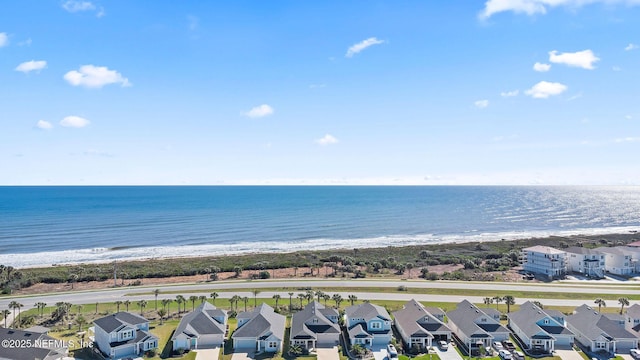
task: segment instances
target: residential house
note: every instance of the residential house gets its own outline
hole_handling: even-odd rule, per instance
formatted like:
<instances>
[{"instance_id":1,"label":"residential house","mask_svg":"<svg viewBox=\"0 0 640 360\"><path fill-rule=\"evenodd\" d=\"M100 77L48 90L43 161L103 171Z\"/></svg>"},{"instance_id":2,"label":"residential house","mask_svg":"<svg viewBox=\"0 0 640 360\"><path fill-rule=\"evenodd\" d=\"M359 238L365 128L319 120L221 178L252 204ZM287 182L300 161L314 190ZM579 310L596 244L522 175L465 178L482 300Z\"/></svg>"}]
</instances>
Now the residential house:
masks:
<instances>
[{"instance_id":1,"label":"residential house","mask_svg":"<svg viewBox=\"0 0 640 360\"><path fill-rule=\"evenodd\" d=\"M141 356L147 351L158 348L158 338L149 333L149 324L148 320L138 315L127 312L119 312L94 320L95 336L95 343L104 356L110 359L116 359Z\"/></svg>"},{"instance_id":2,"label":"residential house","mask_svg":"<svg viewBox=\"0 0 640 360\"><path fill-rule=\"evenodd\" d=\"M507 314L509 326L513 332L522 342L528 350L546 353L551 353L555 350L556 346L560 347L569 348L573 345L575 335L564 326L564 315L557 311L546 311L529 301L521 305L518 311Z\"/></svg>"},{"instance_id":3,"label":"residential house","mask_svg":"<svg viewBox=\"0 0 640 360\"><path fill-rule=\"evenodd\" d=\"M251 311L241 313L237 315L237 328L231 337L233 341L233 349L248 349L255 350L259 352L276 352L282 349L282 345L284 338L286 320L285 316L275 313L274 309L268 305L263 303Z\"/></svg>"},{"instance_id":4,"label":"residential house","mask_svg":"<svg viewBox=\"0 0 640 360\"><path fill-rule=\"evenodd\" d=\"M566 318L566 327L575 334L575 339L591 351L603 351L613 353L628 353L630 349L637 347L638 340L635 335L625 329L625 320L621 315L615 314L602 314L587 305L583 305L575 309L574 314L570 315Z\"/></svg>"},{"instance_id":5,"label":"residential house","mask_svg":"<svg viewBox=\"0 0 640 360\"><path fill-rule=\"evenodd\" d=\"M543 246L533 246L522 250L522 262L523 270L540 276L549 279L563 278L566 274L567 268L566 258L567 256L566 252L551 247Z\"/></svg>"},{"instance_id":6,"label":"residential house","mask_svg":"<svg viewBox=\"0 0 640 360\"><path fill-rule=\"evenodd\" d=\"M183 317L171 338L173 345L173 350L177 350L181 349L185 350L209 348L221 347L223 345L227 326L227 312L217 308L213 305L205 301L194 310Z\"/></svg>"},{"instance_id":7,"label":"residential house","mask_svg":"<svg viewBox=\"0 0 640 360\"><path fill-rule=\"evenodd\" d=\"M604 255L604 268L606 272L618 275L627 276L635 272L635 265L633 261L632 253L621 248L617 247L601 247L594 250Z\"/></svg>"},{"instance_id":8,"label":"residential house","mask_svg":"<svg viewBox=\"0 0 640 360\"><path fill-rule=\"evenodd\" d=\"M44 360L59 360L67 358L68 353L68 349L65 341L52 338L46 334L46 329L42 328L27 329L23 330L6 328L0 328L0 340L3 346L0 346L0 359L7 360L39 359ZM28 344L31 346L18 346L21 344ZM5 346L5 343L7 343L14 346Z\"/></svg>"},{"instance_id":9,"label":"residential house","mask_svg":"<svg viewBox=\"0 0 640 360\"><path fill-rule=\"evenodd\" d=\"M640 247L634 246L619 246L615 248L617 248L621 250L625 253L630 255L631 257L631 261L632 273L640 273Z\"/></svg>"},{"instance_id":10,"label":"residential house","mask_svg":"<svg viewBox=\"0 0 640 360\"><path fill-rule=\"evenodd\" d=\"M393 313L395 328L401 336L406 347L417 347L421 349L432 347L432 342L443 340L449 342L451 335L451 330L439 319L433 315L420 303L412 299L404 305L402 309Z\"/></svg>"},{"instance_id":11,"label":"residential house","mask_svg":"<svg viewBox=\"0 0 640 360\"><path fill-rule=\"evenodd\" d=\"M493 341L503 341L509 338L509 330L500 323L498 312L493 309L481 309L464 299L455 309L447 313L448 321L448 326L451 330L465 346L465 351L472 354L476 354L483 347L489 349Z\"/></svg>"},{"instance_id":12,"label":"residential house","mask_svg":"<svg viewBox=\"0 0 640 360\"><path fill-rule=\"evenodd\" d=\"M345 309L346 325L351 345L359 344L368 347L375 345L387 345L391 340L392 335L391 324L391 317L385 308L380 306L369 303L350 306Z\"/></svg>"},{"instance_id":13,"label":"residential house","mask_svg":"<svg viewBox=\"0 0 640 360\"><path fill-rule=\"evenodd\" d=\"M290 344L300 346L309 350L319 347L332 347L339 344L340 328L338 324L339 316L338 311L332 308L328 308L316 301L308 303L303 310L293 314L292 319L290 333Z\"/></svg>"},{"instance_id":14,"label":"residential house","mask_svg":"<svg viewBox=\"0 0 640 360\"><path fill-rule=\"evenodd\" d=\"M604 278L605 262L605 255L595 250L582 247L570 247L565 250L567 254L567 271L582 274L589 277L598 278Z\"/></svg>"},{"instance_id":15,"label":"residential house","mask_svg":"<svg viewBox=\"0 0 640 360\"><path fill-rule=\"evenodd\" d=\"M637 337L635 338L640 338L640 305L636 304L632 304L626 311L625 315L625 329L631 333Z\"/></svg>"}]
</instances>

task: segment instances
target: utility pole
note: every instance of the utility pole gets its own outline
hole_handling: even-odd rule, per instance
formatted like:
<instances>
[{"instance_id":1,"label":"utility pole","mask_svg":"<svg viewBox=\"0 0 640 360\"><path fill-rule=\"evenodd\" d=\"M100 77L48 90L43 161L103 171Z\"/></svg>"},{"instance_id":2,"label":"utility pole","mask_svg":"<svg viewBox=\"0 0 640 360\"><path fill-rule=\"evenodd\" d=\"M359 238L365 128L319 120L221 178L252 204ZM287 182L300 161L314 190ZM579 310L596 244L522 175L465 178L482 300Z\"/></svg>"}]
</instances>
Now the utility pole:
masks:
<instances>
[{"instance_id":1,"label":"utility pole","mask_svg":"<svg viewBox=\"0 0 640 360\"><path fill-rule=\"evenodd\" d=\"M116 268L117 260L114 260L114 265L113 269L114 268L113 272L114 282L114 287L117 287L117 273Z\"/></svg>"}]
</instances>

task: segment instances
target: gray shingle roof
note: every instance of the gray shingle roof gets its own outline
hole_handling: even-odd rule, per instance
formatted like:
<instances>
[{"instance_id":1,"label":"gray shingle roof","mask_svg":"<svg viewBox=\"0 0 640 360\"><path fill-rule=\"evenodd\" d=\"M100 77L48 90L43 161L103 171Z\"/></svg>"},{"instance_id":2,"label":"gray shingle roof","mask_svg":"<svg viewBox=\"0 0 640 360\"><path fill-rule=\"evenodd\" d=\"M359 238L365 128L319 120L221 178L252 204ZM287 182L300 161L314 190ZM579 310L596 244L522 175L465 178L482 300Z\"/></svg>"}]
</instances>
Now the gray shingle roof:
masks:
<instances>
[{"instance_id":1,"label":"gray shingle roof","mask_svg":"<svg viewBox=\"0 0 640 360\"><path fill-rule=\"evenodd\" d=\"M222 317L226 322L226 313L207 302L204 302L194 310L183 317L170 339L173 340L182 334L184 334L190 337L198 337L202 335L220 334L224 335L226 331L226 323L222 323L213 317Z\"/></svg>"},{"instance_id":2,"label":"gray shingle roof","mask_svg":"<svg viewBox=\"0 0 640 360\"><path fill-rule=\"evenodd\" d=\"M613 320L610 318L599 313L587 305L582 305L575 310L575 313L567 317L566 321L590 339L595 339L602 335L609 338L628 339L635 338L635 336L629 332L625 330L623 326L619 324L617 320Z\"/></svg>"},{"instance_id":3,"label":"gray shingle roof","mask_svg":"<svg viewBox=\"0 0 640 360\"><path fill-rule=\"evenodd\" d=\"M413 337L433 337L432 332L450 332L449 328L437 318L427 311L425 307L417 301L412 299L402 307L404 308L393 313L396 327L403 330L406 335Z\"/></svg>"},{"instance_id":4,"label":"gray shingle roof","mask_svg":"<svg viewBox=\"0 0 640 360\"><path fill-rule=\"evenodd\" d=\"M62 359L65 355L63 353L67 349L53 349L36 347L2 346L0 348L0 359L7 360L41 359L46 360ZM40 332L22 331L24 330L0 328L0 340L30 341L32 344L37 340L43 341L48 340L52 340L54 339Z\"/></svg>"},{"instance_id":5,"label":"gray shingle roof","mask_svg":"<svg viewBox=\"0 0 640 360\"><path fill-rule=\"evenodd\" d=\"M286 317L282 315L275 313L273 308L264 303L252 311L239 314L239 318L248 318L249 320L234 332L231 338L258 338L267 334L272 333L282 341L284 338L284 334Z\"/></svg>"},{"instance_id":6,"label":"gray shingle roof","mask_svg":"<svg viewBox=\"0 0 640 360\"><path fill-rule=\"evenodd\" d=\"M457 325L458 329L468 337L476 338L481 337L488 337L492 336L491 333L508 333L508 330L498 322L494 320L492 316L485 314L483 311L473 304L466 300L463 300L455 309L447 313L449 321ZM493 322L478 326L474 321L481 316L488 316Z\"/></svg>"},{"instance_id":7,"label":"gray shingle roof","mask_svg":"<svg viewBox=\"0 0 640 360\"><path fill-rule=\"evenodd\" d=\"M368 303L364 303L362 304L350 306L345 309L345 314L349 319L356 318L362 318L366 321L377 317L384 320L390 321L391 319L389 314L385 308L381 306Z\"/></svg>"},{"instance_id":8,"label":"gray shingle roof","mask_svg":"<svg viewBox=\"0 0 640 360\"><path fill-rule=\"evenodd\" d=\"M371 337L371 335L365 331L364 326L363 328L362 324L358 324L349 329L348 331L349 337L352 338L366 338Z\"/></svg>"},{"instance_id":9,"label":"gray shingle roof","mask_svg":"<svg viewBox=\"0 0 640 360\"><path fill-rule=\"evenodd\" d=\"M147 323L148 320L138 315L133 314L128 312L120 312L113 314L94 320L94 324L109 333L123 326L128 325L134 326L140 324Z\"/></svg>"},{"instance_id":10,"label":"gray shingle roof","mask_svg":"<svg viewBox=\"0 0 640 360\"><path fill-rule=\"evenodd\" d=\"M627 315L631 317L636 319L640 318L640 305L638 304L634 304L627 308Z\"/></svg>"},{"instance_id":11,"label":"gray shingle roof","mask_svg":"<svg viewBox=\"0 0 640 360\"><path fill-rule=\"evenodd\" d=\"M307 339L311 338L316 339L318 333L332 333L339 334L340 330L338 324L334 323L325 316L329 315L338 316L338 312L334 309L329 309L315 300L306 306L303 310L293 314L292 318L290 335L292 339Z\"/></svg>"},{"instance_id":12,"label":"gray shingle roof","mask_svg":"<svg viewBox=\"0 0 640 360\"><path fill-rule=\"evenodd\" d=\"M600 254L597 250L581 247L577 247L573 246L575 247L570 247L565 249L566 252L569 253L585 255L600 255Z\"/></svg>"},{"instance_id":13,"label":"gray shingle roof","mask_svg":"<svg viewBox=\"0 0 640 360\"><path fill-rule=\"evenodd\" d=\"M561 324L556 321L551 314L549 314L531 302L528 301L521 305L519 310L508 314L509 321L514 324L530 338L554 338L553 334L559 335L560 334L573 335L573 333L567 329ZM546 318L549 318L549 325L539 325L536 323Z\"/></svg>"}]
</instances>

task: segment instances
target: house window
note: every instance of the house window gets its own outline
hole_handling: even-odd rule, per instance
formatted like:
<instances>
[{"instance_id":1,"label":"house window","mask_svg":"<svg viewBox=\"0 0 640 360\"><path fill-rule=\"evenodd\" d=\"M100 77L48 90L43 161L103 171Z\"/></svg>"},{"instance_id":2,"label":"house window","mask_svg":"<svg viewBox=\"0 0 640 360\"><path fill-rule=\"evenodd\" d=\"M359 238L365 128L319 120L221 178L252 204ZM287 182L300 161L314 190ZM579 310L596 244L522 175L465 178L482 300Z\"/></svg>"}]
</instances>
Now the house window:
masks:
<instances>
[{"instance_id":1,"label":"house window","mask_svg":"<svg viewBox=\"0 0 640 360\"><path fill-rule=\"evenodd\" d=\"M381 329L381 327L382 327L380 322L372 322L371 325L371 329Z\"/></svg>"},{"instance_id":2,"label":"house window","mask_svg":"<svg viewBox=\"0 0 640 360\"><path fill-rule=\"evenodd\" d=\"M318 323L318 319L316 318L315 317L312 321L312 323L317 324Z\"/></svg>"},{"instance_id":3,"label":"house window","mask_svg":"<svg viewBox=\"0 0 640 360\"><path fill-rule=\"evenodd\" d=\"M268 343L268 347L271 348L276 348L277 346L277 342L272 341Z\"/></svg>"},{"instance_id":4,"label":"house window","mask_svg":"<svg viewBox=\"0 0 640 360\"><path fill-rule=\"evenodd\" d=\"M549 320L548 319L544 319L544 324L547 325L549 324Z\"/></svg>"},{"instance_id":5,"label":"house window","mask_svg":"<svg viewBox=\"0 0 640 360\"><path fill-rule=\"evenodd\" d=\"M602 342L596 342L596 348L599 349L605 349L606 347L606 343Z\"/></svg>"}]
</instances>

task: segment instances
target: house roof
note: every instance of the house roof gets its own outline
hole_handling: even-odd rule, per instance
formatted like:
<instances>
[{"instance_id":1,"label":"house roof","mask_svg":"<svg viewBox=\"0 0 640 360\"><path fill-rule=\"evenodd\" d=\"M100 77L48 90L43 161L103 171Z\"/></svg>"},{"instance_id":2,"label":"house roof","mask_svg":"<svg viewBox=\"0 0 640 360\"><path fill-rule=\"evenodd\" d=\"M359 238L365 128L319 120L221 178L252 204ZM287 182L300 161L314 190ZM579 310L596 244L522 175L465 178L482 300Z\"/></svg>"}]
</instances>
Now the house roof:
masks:
<instances>
[{"instance_id":1,"label":"house roof","mask_svg":"<svg viewBox=\"0 0 640 360\"><path fill-rule=\"evenodd\" d=\"M583 305L575 309L575 313L566 318L567 322L590 339L596 339L601 335L609 338L626 339L635 338L635 336L624 329L623 325L620 324L618 319L602 315L587 305Z\"/></svg>"},{"instance_id":2,"label":"house roof","mask_svg":"<svg viewBox=\"0 0 640 360\"><path fill-rule=\"evenodd\" d=\"M249 320L235 331L231 338L258 338L267 334L271 333L281 340L284 340L284 334L286 317L282 315L275 313L274 309L266 304L264 303L250 312L244 312L238 315L241 318L248 318Z\"/></svg>"},{"instance_id":3,"label":"house roof","mask_svg":"<svg viewBox=\"0 0 640 360\"><path fill-rule=\"evenodd\" d=\"M585 255L600 255L600 253L594 249L591 249L582 247L578 247L574 246L575 247L569 247L564 250L568 253L569 253Z\"/></svg>"},{"instance_id":4,"label":"house roof","mask_svg":"<svg viewBox=\"0 0 640 360\"><path fill-rule=\"evenodd\" d=\"M110 345L111 348L115 348L126 345L138 343L145 342L151 339L154 339L159 340L156 336L149 333L145 331L137 329L136 333L136 337L135 338L123 341L119 341L111 342Z\"/></svg>"},{"instance_id":5,"label":"house roof","mask_svg":"<svg viewBox=\"0 0 640 360\"><path fill-rule=\"evenodd\" d=\"M432 315L440 319L444 318L445 315L446 317L446 313L441 309L436 307L425 307L425 310L431 314Z\"/></svg>"},{"instance_id":6,"label":"house roof","mask_svg":"<svg viewBox=\"0 0 640 360\"><path fill-rule=\"evenodd\" d=\"M390 321L391 319L390 315L384 307L365 302L365 303L357 305L350 306L345 309L346 316L350 319L357 319L362 318L366 321L377 317L381 319Z\"/></svg>"},{"instance_id":7,"label":"house roof","mask_svg":"<svg viewBox=\"0 0 640 360\"><path fill-rule=\"evenodd\" d=\"M489 307L480 308L480 310L484 312L486 314L494 318L500 318L501 314L502 316L501 312L496 309Z\"/></svg>"},{"instance_id":8,"label":"house roof","mask_svg":"<svg viewBox=\"0 0 640 360\"><path fill-rule=\"evenodd\" d=\"M149 322L148 320L138 315L127 312L119 312L114 314L113 314L94 320L94 324L109 333L123 326L129 325L133 326Z\"/></svg>"},{"instance_id":9,"label":"house roof","mask_svg":"<svg viewBox=\"0 0 640 360\"><path fill-rule=\"evenodd\" d=\"M0 359L7 360L39 359L46 360L62 359L65 355L66 349L53 349L30 346L31 347L9 346L0 346ZM23 342L30 341L33 345L36 340L52 340L54 339L40 332L36 332L14 329L0 328L0 340L9 340Z\"/></svg>"},{"instance_id":10,"label":"house roof","mask_svg":"<svg viewBox=\"0 0 640 360\"><path fill-rule=\"evenodd\" d=\"M621 248L615 247L600 247L595 249L595 251L602 253L608 254L619 255L624 255L622 256L628 255L628 252Z\"/></svg>"},{"instance_id":11,"label":"house roof","mask_svg":"<svg viewBox=\"0 0 640 360\"><path fill-rule=\"evenodd\" d=\"M367 332L362 325L363 324L358 324L347 330L350 338L368 338L372 336L368 333Z\"/></svg>"},{"instance_id":12,"label":"house roof","mask_svg":"<svg viewBox=\"0 0 640 360\"><path fill-rule=\"evenodd\" d=\"M534 246L523 249L523 251L528 251L541 253L550 254L562 254L566 252L561 250L560 250L550 247L538 245L537 245L535 246Z\"/></svg>"},{"instance_id":13,"label":"house roof","mask_svg":"<svg viewBox=\"0 0 640 360\"><path fill-rule=\"evenodd\" d=\"M432 332L450 332L450 329L436 317L429 313L425 307L414 299L412 299L404 305L402 309L393 313L396 327L402 329L406 335L416 337L433 337Z\"/></svg>"},{"instance_id":14,"label":"house roof","mask_svg":"<svg viewBox=\"0 0 640 360\"><path fill-rule=\"evenodd\" d=\"M292 339L300 339L317 338L317 334L321 333L326 334L332 333L339 334L340 330L338 325L327 318L327 316L339 316L338 312L334 309L328 309L323 305L316 301L308 303L303 310L293 314L291 325L290 335Z\"/></svg>"},{"instance_id":15,"label":"house roof","mask_svg":"<svg viewBox=\"0 0 640 360\"><path fill-rule=\"evenodd\" d=\"M638 304L634 304L629 307L628 307L626 312L629 317L636 319L640 318L640 305Z\"/></svg>"},{"instance_id":16,"label":"house roof","mask_svg":"<svg viewBox=\"0 0 640 360\"><path fill-rule=\"evenodd\" d=\"M204 302L193 311L184 316L181 320L178 326L172 335L171 340L175 339L183 333L189 337L198 337L202 335L217 335L221 334L224 335L226 331L226 312L216 308L215 306L207 302ZM223 322L218 321L222 318Z\"/></svg>"},{"instance_id":17,"label":"house roof","mask_svg":"<svg viewBox=\"0 0 640 360\"><path fill-rule=\"evenodd\" d=\"M455 309L447 313L450 322L453 322L458 328L462 332L469 337L489 337L491 333L508 333L509 331L491 316L485 313L476 306L467 300L463 300ZM479 325L474 322L474 321L481 316L486 316L490 318L490 323Z\"/></svg>"},{"instance_id":18,"label":"house roof","mask_svg":"<svg viewBox=\"0 0 640 360\"><path fill-rule=\"evenodd\" d=\"M518 311L510 313L507 315L511 323L515 324L528 338L547 338L552 339L554 335L564 334L565 335L573 335L573 333L566 328L549 314L531 302L527 301L521 305ZM538 322L546 318L549 318L549 324L543 325L538 325Z\"/></svg>"}]
</instances>

